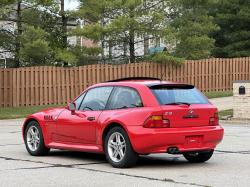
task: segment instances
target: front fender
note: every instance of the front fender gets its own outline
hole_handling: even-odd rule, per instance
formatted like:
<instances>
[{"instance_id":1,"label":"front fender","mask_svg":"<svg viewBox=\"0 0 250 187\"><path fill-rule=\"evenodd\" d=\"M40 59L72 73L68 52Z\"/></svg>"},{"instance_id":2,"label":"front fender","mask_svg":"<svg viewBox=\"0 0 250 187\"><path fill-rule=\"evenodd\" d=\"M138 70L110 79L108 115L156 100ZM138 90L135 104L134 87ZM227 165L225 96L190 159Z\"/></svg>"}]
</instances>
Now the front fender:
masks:
<instances>
[{"instance_id":1,"label":"front fender","mask_svg":"<svg viewBox=\"0 0 250 187\"><path fill-rule=\"evenodd\" d=\"M54 117L59 116L62 111L65 110L65 107L57 107L59 108L55 108L45 109L39 112L35 113L31 115L26 118L23 124L22 131L22 135L24 140L25 129L29 122L33 120L36 120L39 124L42 130L44 139L51 140L51 139L58 140L57 136L56 121Z\"/></svg>"},{"instance_id":2,"label":"front fender","mask_svg":"<svg viewBox=\"0 0 250 187\"><path fill-rule=\"evenodd\" d=\"M24 136L25 134L25 129L29 122L33 120L37 121L41 127L41 128L43 132L43 128L39 122L43 120L42 119L44 115L39 112L40 113L36 113L31 115L26 118L23 124L22 128L22 132L23 140L25 140Z\"/></svg>"}]
</instances>

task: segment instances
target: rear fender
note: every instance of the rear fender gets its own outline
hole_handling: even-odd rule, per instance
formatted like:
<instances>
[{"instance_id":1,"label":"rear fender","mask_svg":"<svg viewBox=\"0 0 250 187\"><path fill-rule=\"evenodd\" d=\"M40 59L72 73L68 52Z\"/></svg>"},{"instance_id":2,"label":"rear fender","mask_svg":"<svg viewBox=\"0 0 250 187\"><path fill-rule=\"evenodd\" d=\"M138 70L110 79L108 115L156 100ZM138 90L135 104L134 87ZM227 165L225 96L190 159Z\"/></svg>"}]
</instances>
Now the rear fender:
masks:
<instances>
[{"instance_id":1,"label":"rear fender","mask_svg":"<svg viewBox=\"0 0 250 187\"><path fill-rule=\"evenodd\" d=\"M103 143L103 137L105 129L111 124L118 124L122 126L124 128L128 135L133 147L133 140L130 136L130 132L128 132L128 126L143 126L143 125L145 121L149 116L158 115L163 115L163 111L160 106L156 106L152 107L146 107L138 108L124 109L116 110L117 112L113 110L111 110L103 111L101 115L99 116L96 129L96 144L102 145Z\"/></svg>"}]
</instances>

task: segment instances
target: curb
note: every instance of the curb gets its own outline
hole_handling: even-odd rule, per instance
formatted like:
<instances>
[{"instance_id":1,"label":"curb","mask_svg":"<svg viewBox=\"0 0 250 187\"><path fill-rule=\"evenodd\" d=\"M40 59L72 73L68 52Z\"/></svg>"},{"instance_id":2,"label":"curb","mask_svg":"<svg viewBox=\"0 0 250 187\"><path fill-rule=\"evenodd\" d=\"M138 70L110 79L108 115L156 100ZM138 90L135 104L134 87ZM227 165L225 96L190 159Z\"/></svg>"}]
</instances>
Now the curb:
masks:
<instances>
[{"instance_id":1,"label":"curb","mask_svg":"<svg viewBox=\"0 0 250 187\"><path fill-rule=\"evenodd\" d=\"M240 125L244 124L245 125L250 125L250 120L242 120L236 119L238 120L219 120L219 124L227 124Z\"/></svg>"}]
</instances>

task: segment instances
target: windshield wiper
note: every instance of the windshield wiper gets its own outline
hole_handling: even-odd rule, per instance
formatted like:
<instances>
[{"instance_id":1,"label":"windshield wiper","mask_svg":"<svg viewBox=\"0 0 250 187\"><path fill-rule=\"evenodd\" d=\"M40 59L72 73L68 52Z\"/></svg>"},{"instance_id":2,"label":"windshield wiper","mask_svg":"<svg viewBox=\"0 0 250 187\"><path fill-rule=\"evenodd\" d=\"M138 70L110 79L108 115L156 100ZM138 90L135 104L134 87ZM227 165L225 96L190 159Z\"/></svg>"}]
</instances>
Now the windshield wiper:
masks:
<instances>
[{"instance_id":1,"label":"windshield wiper","mask_svg":"<svg viewBox=\"0 0 250 187\"><path fill-rule=\"evenodd\" d=\"M186 105L190 106L190 103L180 102L174 102L165 104L166 105Z\"/></svg>"}]
</instances>

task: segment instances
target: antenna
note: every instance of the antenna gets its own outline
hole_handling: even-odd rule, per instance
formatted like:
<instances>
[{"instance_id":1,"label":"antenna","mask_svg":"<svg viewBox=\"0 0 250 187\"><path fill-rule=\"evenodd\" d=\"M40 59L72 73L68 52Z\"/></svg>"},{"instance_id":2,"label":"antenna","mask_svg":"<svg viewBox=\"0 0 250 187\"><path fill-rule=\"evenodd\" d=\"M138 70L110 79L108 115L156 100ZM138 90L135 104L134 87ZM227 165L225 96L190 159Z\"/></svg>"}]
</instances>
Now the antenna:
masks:
<instances>
[{"instance_id":1,"label":"antenna","mask_svg":"<svg viewBox=\"0 0 250 187\"><path fill-rule=\"evenodd\" d=\"M166 68L162 75L160 79L161 82L163 77L163 76L166 72Z\"/></svg>"}]
</instances>

